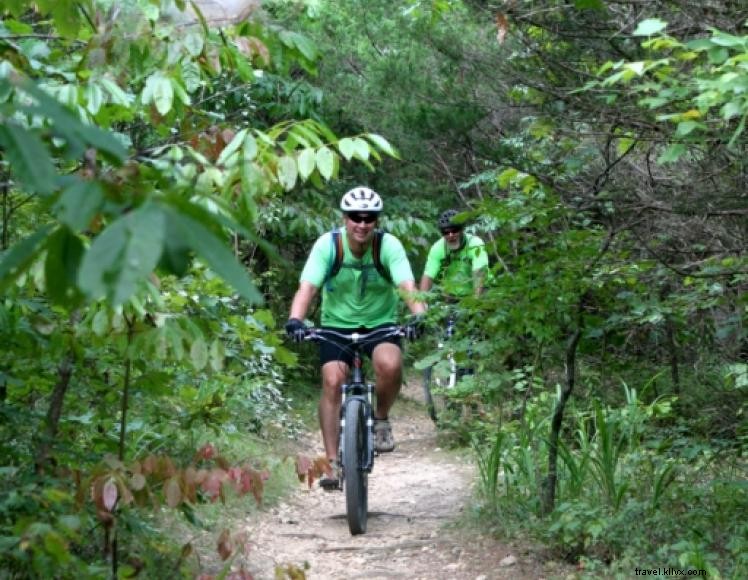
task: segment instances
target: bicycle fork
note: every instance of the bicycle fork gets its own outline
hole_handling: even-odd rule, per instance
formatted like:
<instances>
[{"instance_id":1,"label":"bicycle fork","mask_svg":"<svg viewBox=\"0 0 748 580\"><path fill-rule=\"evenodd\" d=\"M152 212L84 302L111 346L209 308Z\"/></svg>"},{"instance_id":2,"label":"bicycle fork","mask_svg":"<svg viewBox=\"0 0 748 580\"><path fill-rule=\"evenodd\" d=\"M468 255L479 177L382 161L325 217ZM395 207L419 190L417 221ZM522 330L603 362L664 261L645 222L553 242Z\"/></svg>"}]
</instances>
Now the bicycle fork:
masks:
<instances>
[{"instance_id":1,"label":"bicycle fork","mask_svg":"<svg viewBox=\"0 0 748 580\"><path fill-rule=\"evenodd\" d=\"M345 453L356 453L357 450L349 450L344 448L344 441L346 406L355 400L360 401L364 410L364 417L366 428L366 434L365 449L362 458L361 471L371 472L373 467L374 453L374 442L373 431L374 419L372 402L374 389L374 385L370 382L365 385L360 384L344 384L342 387L342 399L340 415L340 431L339 435L340 461Z\"/></svg>"}]
</instances>

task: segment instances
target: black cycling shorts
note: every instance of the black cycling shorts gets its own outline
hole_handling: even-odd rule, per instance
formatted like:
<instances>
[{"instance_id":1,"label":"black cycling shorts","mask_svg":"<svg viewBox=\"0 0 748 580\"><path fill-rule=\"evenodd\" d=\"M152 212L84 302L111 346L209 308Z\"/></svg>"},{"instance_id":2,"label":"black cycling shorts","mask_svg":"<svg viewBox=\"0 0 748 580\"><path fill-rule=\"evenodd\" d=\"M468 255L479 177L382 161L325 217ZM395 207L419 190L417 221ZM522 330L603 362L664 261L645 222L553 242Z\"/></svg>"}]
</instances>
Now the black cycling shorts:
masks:
<instances>
[{"instance_id":1,"label":"black cycling shorts","mask_svg":"<svg viewBox=\"0 0 748 580\"><path fill-rule=\"evenodd\" d=\"M353 361L353 353L351 347L352 342L344 340L338 337L331 336L330 339L335 342L325 341L320 342L320 365L323 366L326 362L337 361L345 362L350 367ZM380 337L368 342L363 346L362 351L370 358L375 347L382 343L391 343L400 347L401 341L399 336L391 336L387 337ZM365 332L385 327L393 326L395 323L388 323L369 329L356 329L332 327L322 327L345 334L351 334L355 332Z\"/></svg>"}]
</instances>

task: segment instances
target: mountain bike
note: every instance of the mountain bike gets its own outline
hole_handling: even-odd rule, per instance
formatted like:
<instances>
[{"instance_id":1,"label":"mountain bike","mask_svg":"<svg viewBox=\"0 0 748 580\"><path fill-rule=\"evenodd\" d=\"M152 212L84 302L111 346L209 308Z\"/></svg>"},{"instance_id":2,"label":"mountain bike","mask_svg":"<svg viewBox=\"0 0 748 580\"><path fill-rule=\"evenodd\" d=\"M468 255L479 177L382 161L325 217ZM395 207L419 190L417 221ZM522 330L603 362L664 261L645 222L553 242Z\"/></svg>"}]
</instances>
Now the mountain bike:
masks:
<instances>
[{"instance_id":1,"label":"mountain bike","mask_svg":"<svg viewBox=\"0 0 748 580\"><path fill-rule=\"evenodd\" d=\"M459 366L455 358L453 348L449 345L456 332L456 321L457 317L455 312L450 312L447 316L443 336L436 346L440 349L447 348L446 359L446 366L439 364L428 367L424 370L423 391L428 413L432 420L437 423L440 417L449 407L447 391L454 389L458 381L464 376L473 374L473 368ZM437 392L432 391L432 381L436 388Z\"/></svg>"},{"instance_id":2,"label":"mountain bike","mask_svg":"<svg viewBox=\"0 0 748 580\"><path fill-rule=\"evenodd\" d=\"M372 472L374 461L374 414L372 404L374 385L364 380L362 348L368 343L390 337L405 336L404 326L389 326L366 332L356 332L345 334L330 329L312 328L307 330L305 340L334 342L334 337L351 342L353 361L347 381L341 388L342 400L340 414L340 430L338 448L338 460L340 467L340 479L339 488L345 490L347 521L352 535L365 533L367 524L368 506L368 474Z\"/></svg>"}]
</instances>

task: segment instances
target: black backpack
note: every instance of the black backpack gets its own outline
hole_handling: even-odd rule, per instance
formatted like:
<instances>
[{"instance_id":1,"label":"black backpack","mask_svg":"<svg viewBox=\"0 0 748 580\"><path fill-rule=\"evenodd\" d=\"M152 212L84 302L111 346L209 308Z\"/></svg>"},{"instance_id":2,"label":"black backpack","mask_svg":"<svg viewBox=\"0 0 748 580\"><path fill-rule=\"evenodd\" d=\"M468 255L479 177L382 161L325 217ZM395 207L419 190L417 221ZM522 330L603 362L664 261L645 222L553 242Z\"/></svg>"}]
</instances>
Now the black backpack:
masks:
<instances>
[{"instance_id":1,"label":"black backpack","mask_svg":"<svg viewBox=\"0 0 748 580\"><path fill-rule=\"evenodd\" d=\"M333 257L331 265L323 283L327 284L338 274L343 264L344 255L342 235L339 229L335 229L331 231L331 238ZM381 251L382 243L385 232L381 230L376 230L372 242L372 256L374 265L380 276L388 282L392 284L392 278L390 273L381 262ZM331 286L328 285L328 291Z\"/></svg>"}]
</instances>

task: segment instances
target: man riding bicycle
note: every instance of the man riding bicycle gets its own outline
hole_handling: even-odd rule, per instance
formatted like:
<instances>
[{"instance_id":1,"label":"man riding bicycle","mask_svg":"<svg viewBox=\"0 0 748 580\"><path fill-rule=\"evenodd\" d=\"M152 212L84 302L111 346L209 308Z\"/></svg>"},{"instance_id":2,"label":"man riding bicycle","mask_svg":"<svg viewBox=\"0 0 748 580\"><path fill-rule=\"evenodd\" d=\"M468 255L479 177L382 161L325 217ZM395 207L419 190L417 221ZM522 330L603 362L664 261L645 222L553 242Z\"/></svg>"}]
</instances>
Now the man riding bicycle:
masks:
<instances>
[{"instance_id":1,"label":"man riding bicycle","mask_svg":"<svg viewBox=\"0 0 748 580\"><path fill-rule=\"evenodd\" d=\"M431 247L420 283L420 291L430 291L437 278L442 293L447 302L453 302L471 294L478 296L482 293L484 280L488 264L488 259L483 240L477 236L464 232L464 224L455 220L459 213L456 209L449 209L442 213L438 220L438 227L442 235Z\"/></svg>"},{"instance_id":2,"label":"man riding bicycle","mask_svg":"<svg viewBox=\"0 0 748 580\"><path fill-rule=\"evenodd\" d=\"M443 236L431 246L419 287L422 292L430 292L436 280L439 293L437 300L447 305L454 304L464 298L472 295L478 297L483 291L483 285L488 265L488 259L483 240L477 236L464 232L464 222L456 220L459 213L457 209L448 209L440 215L437 225ZM430 387L433 367L429 366L424 371L424 388L431 417L436 421L436 411L431 398ZM454 331L456 314L455 308L451 306L447 308L446 333L450 338ZM473 373L468 369L458 370L456 377Z\"/></svg>"},{"instance_id":3,"label":"man riding bicycle","mask_svg":"<svg viewBox=\"0 0 748 580\"><path fill-rule=\"evenodd\" d=\"M419 317L425 312L426 306L415 299L416 286L411 267L401 242L389 233L378 238L380 245L375 255L373 247L378 219L383 209L382 198L374 191L366 187L356 187L345 193L339 204L344 216L344 227L338 232L329 232L319 237L312 248L300 277L300 284L292 302L285 329L290 338L297 341L303 340L305 335L304 319L315 296L322 288L321 326L345 333L394 325L400 294L413 315ZM333 468L332 473L323 476L319 484L326 489L335 489L338 484L337 456L342 385L347 377L352 360L350 344L340 340L336 342L321 342L320 347L320 360L322 375L322 394L319 404L319 417L325 453ZM395 448L388 416L401 386L402 374L402 354L398 337L389 337L366 345L365 352L371 359L376 378L375 447L378 452L388 452ZM336 243L341 245L342 262L332 278ZM410 337L414 339L419 327L415 323L408 326Z\"/></svg>"}]
</instances>

